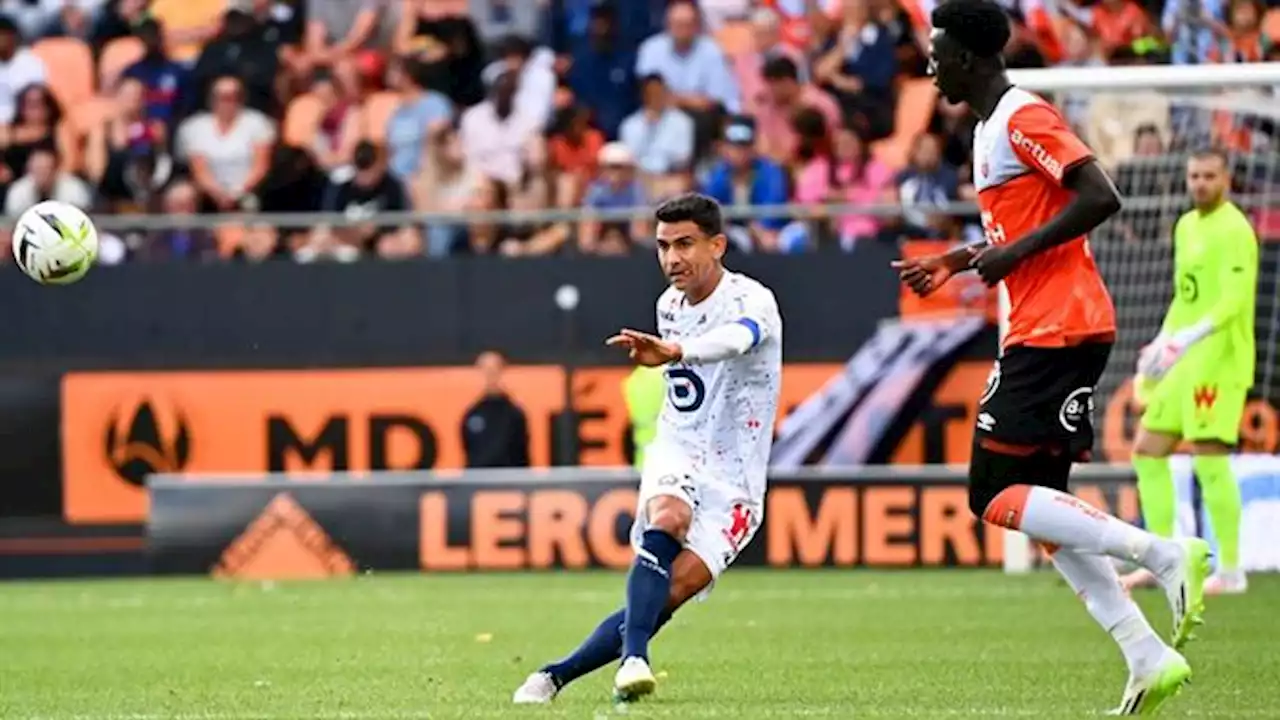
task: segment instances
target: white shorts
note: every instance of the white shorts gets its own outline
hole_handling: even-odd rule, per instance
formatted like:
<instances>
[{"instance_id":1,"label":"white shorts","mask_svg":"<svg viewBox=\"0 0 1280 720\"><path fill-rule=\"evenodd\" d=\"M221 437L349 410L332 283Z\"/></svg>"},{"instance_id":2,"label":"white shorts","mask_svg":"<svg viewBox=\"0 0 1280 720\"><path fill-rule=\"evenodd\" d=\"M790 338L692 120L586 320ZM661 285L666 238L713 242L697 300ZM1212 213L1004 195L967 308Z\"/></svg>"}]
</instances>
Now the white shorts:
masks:
<instances>
[{"instance_id":1,"label":"white shorts","mask_svg":"<svg viewBox=\"0 0 1280 720\"><path fill-rule=\"evenodd\" d=\"M636 516L631 532L632 547L639 548L643 534L648 528L646 506L651 498L666 495L683 499L693 510L693 518L684 545L702 561L712 575L712 585L751 541L763 521L764 508L763 497L752 497L748 491L733 484L694 471L691 464L679 459L651 454L647 456L641 479ZM697 596L702 599L712 590L710 585Z\"/></svg>"}]
</instances>

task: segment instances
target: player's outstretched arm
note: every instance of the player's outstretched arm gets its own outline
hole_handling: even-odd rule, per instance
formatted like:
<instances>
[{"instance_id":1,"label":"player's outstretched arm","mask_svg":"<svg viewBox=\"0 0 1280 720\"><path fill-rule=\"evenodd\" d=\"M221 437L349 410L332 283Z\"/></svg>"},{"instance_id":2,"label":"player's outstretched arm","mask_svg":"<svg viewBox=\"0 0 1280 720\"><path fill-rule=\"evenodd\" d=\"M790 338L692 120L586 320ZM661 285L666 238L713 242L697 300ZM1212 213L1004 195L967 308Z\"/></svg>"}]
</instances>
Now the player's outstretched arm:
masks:
<instances>
[{"instance_id":1,"label":"player's outstretched arm","mask_svg":"<svg viewBox=\"0 0 1280 720\"><path fill-rule=\"evenodd\" d=\"M1096 160L1090 158L1068 170L1063 177L1063 187L1073 192L1072 200L1056 215L1038 229L1011 243L989 247L975 258L974 265L987 285L994 285L1005 277L1023 260L1087 234L1122 208L1121 196L1115 186Z\"/></svg>"},{"instance_id":2,"label":"player's outstretched arm","mask_svg":"<svg viewBox=\"0 0 1280 720\"><path fill-rule=\"evenodd\" d=\"M627 348L631 359L642 365L656 366L683 361L691 363L719 362L746 353L758 344L760 336L759 325L753 321L740 321L719 326L681 343L663 340L656 336L626 328L606 341L607 345Z\"/></svg>"}]
</instances>

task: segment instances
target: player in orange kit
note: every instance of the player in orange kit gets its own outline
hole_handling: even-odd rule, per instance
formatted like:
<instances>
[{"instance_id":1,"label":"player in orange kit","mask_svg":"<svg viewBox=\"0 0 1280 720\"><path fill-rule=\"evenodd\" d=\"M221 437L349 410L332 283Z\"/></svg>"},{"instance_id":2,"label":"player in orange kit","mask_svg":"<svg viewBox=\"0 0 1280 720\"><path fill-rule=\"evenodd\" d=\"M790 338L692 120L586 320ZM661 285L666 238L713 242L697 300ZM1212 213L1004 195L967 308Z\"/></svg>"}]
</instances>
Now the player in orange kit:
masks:
<instances>
[{"instance_id":1,"label":"player in orange kit","mask_svg":"<svg viewBox=\"0 0 1280 720\"><path fill-rule=\"evenodd\" d=\"M969 498L972 511L987 522L1021 531L1050 551L1056 568L1083 599L1089 612L1119 644L1130 673L1117 715L1153 714L1190 679L1191 669L1179 651L1203 612L1203 586L1208 570L1208 547L1202 540L1165 540L1098 510L1068 493L1071 464L1087 459L1093 444L1093 390L1106 364L1116 332L1115 310L1084 236L1121 208L1119 194L1086 145L1076 137L1055 107L1035 95L1011 86L1001 54L1011 35L1007 16L993 0L949 0L933 10L929 66L939 90L951 103L966 102L979 119L974 135L974 176L986 242L931 257L894 263L904 283L923 296L935 290L956 273L974 268L988 286L1004 282L1011 301L1008 332L979 404L969 475ZM1157 636L1120 584L1112 562L1106 556L1133 561L1153 572L1166 592L1174 616L1172 647Z\"/></svg>"}]
</instances>

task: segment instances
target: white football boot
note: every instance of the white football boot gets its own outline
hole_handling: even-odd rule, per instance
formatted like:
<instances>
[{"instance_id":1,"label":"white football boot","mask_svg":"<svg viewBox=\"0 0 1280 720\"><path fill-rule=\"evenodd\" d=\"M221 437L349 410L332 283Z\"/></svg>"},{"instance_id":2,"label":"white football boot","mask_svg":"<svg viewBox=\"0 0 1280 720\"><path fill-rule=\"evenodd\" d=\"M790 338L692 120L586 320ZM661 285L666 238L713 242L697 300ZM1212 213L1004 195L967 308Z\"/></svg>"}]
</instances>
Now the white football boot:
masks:
<instances>
[{"instance_id":1,"label":"white football boot","mask_svg":"<svg viewBox=\"0 0 1280 720\"><path fill-rule=\"evenodd\" d=\"M512 701L516 704L546 704L554 700L558 693L558 689L553 679L549 673L539 671L528 676L524 682L514 693Z\"/></svg>"},{"instance_id":2,"label":"white football boot","mask_svg":"<svg viewBox=\"0 0 1280 720\"><path fill-rule=\"evenodd\" d=\"M1181 557L1178 563L1157 575L1157 581L1164 591L1172 612L1171 646L1176 650L1180 650L1194 637L1193 630L1203 623L1205 585L1211 569L1210 558L1211 554L1209 544L1200 538L1180 538L1174 541L1181 547Z\"/></svg>"},{"instance_id":3,"label":"white football boot","mask_svg":"<svg viewBox=\"0 0 1280 720\"><path fill-rule=\"evenodd\" d=\"M628 702L652 693L656 688L657 681L647 661L639 657L629 657L623 660L615 677L615 692L618 699Z\"/></svg>"},{"instance_id":4,"label":"white football boot","mask_svg":"<svg viewBox=\"0 0 1280 720\"><path fill-rule=\"evenodd\" d=\"M1131 716L1136 715L1155 715L1163 704L1176 695L1189 683L1192 673L1189 665L1183 656L1171 649L1166 649L1164 656L1154 671L1143 677L1130 677L1120 706L1110 711L1109 715Z\"/></svg>"}]
</instances>

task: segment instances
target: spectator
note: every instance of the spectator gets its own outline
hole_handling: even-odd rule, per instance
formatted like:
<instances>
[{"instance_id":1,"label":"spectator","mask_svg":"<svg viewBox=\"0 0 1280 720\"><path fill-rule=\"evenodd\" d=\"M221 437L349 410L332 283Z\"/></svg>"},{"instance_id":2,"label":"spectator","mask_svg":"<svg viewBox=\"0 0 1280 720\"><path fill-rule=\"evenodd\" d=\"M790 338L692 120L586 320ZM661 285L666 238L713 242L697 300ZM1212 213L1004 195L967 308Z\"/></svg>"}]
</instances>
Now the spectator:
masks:
<instances>
[{"instance_id":1,"label":"spectator","mask_svg":"<svg viewBox=\"0 0 1280 720\"><path fill-rule=\"evenodd\" d=\"M90 44L96 48L101 48L111 41L133 35L136 28L148 18L149 0L108 0L103 5L94 24ZM208 39L204 37L196 37L197 40ZM167 38L173 42L177 38Z\"/></svg>"},{"instance_id":2,"label":"spectator","mask_svg":"<svg viewBox=\"0 0 1280 720\"><path fill-rule=\"evenodd\" d=\"M42 23L37 34L28 37L73 37L88 40L94 27L94 20L104 6L102 0L70 0L46 2L32 2L28 6L35 5L39 8L36 15Z\"/></svg>"},{"instance_id":3,"label":"spectator","mask_svg":"<svg viewBox=\"0 0 1280 720\"><path fill-rule=\"evenodd\" d=\"M1215 42L1213 26L1226 20L1227 0L1165 0L1161 16L1161 29L1172 44L1170 50L1171 61L1176 64L1192 64L1208 62Z\"/></svg>"},{"instance_id":4,"label":"spectator","mask_svg":"<svg viewBox=\"0 0 1280 720\"><path fill-rule=\"evenodd\" d=\"M27 160L26 174L14 181L9 188L5 201L4 216L16 217L33 205L48 200L57 200L88 211L92 203L92 193L87 184L73 174L59 170L59 160L56 150L52 146L45 145L32 149Z\"/></svg>"},{"instance_id":5,"label":"spectator","mask_svg":"<svg viewBox=\"0 0 1280 720\"><path fill-rule=\"evenodd\" d=\"M637 57L636 47L625 42L619 26L616 6L605 3L591 6L587 36L584 42L575 45L567 74L568 83L578 102L592 109L597 125L608 139L617 139L623 120L639 106L635 69Z\"/></svg>"},{"instance_id":6,"label":"spectator","mask_svg":"<svg viewBox=\"0 0 1280 720\"><path fill-rule=\"evenodd\" d=\"M753 122L747 117L734 117L727 123L720 146L722 159L712 166L702 191L727 207L784 205L788 200L788 180L784 167L755 153L756 131ZM788 223L784 217L777 216L745 220L732 220L728 230L728 237L738 249L745 251L756 249L772 251L777 248L778 231Z\"/></svg>"},{"instance_id":7,"label":"spectator","mask_svg":"<svg viewBox=\"0 0 1280 720\"><path fill-rule=\"evenodd\" d=\"M494 49L498 59L484 70L487 75L495 76L506 70L517 74L517 87L515 102L517 112L535 122L540 131L546 127L550 118L556 87L556 76L554 68L554 54L547 48L536 48L525 38L513 35L502 39Z\"/></svg>"},{"instance_id":8,"label":"spectator","mask_svg":"<svg viewBox=\"0 0 1280 720\"><path fill-rule=\"evenodd\" d=\"M465 413L461 429L468 468L529 467L529 438L526 415L522 409L513 402L503 387L502 378L505 362L498 352L486 351L477 358L476 367L482 377L482 395Z\"/></svg>"},{"instance_id":9,"label":"spectator","mask_svg":"<svg viewBox=\"0 0 1280 720\"><path fill-rule=\"evenodd\" d=\"M616 47L627 52L635 53L643 41L660 32L663 26L663 17L666 10L665 3L640 0L551 0L546 11L544 26L545 35L549 36L549 44L558 57L558 66L562 72L577 57L582 46L590 42L590 28L592 12L604 7L616 14L615 25L617 29Z\"/></svg>"},{"instance_id":10,"label":"spectator","mask_svg":"<svg viewBox=\"0 0 1280 720\"><path fill-rule=\"evenodd\" d=\"M600 177L593 181L587 190L583 203L584 210L616 210L642 208L647 204L644 189L636 177L634 158L626 146L617 142L606 144L599 152L599 161L602 171ZM578 240L580 249L585 253L595 253L599 251L603 225L601 221L586 214L580 222L578 228ZM631 219L628 236L636 239L649 236L650 232L646 218L642 216ZM606 224L619 224L615 219ZM622 226L626 228L628 223L622 222Z\"/></svg>"},{"instance_id":11,"label":"spectator","mask_svg":"<svg viewBox=\"0 0 1280 720\"><path fill-rule=\"evenodd\" d=\"M431 135L429 148L423 167L411 189L414 208L418 211L459 214L465 212L480 188L481 180L474 171L468 172L464 162L458 133L453 126L444 126ZM465 238L466 227L458 224L431 223L426 230L428 256L441 257L452 254Z\"/></svg>"},{"instance_id":12,"label":"spectator","mask_svg":"<svg viewBox=\"0 0 1280 720\"><path fill-rule=\"evenodd\" d=\"M642 82L643 107L624 121L620 129L620 140L633 154L650 198L657 199L674 195L687 189L687 173L692 168L695 140L695 124L685 112L673 106L665 83L660 75L654 74L645 77Z\"/></svg>"},{"instance_id":13,"label":"spectator","mask_svg":"<svg viewBox=\"0 0 1280 720\"><path fill-rule=\"evenodd\" d=\"M760 105L764 102L766 89L763 71L767 62L776 58L790 58L798 70L798 78L803 82L808 82L808 63L804 53L793 46L782 41L782 27L778 10L762 6L751 16L753 51L740 54L733 58L733 69L740 88L744 111L753 116L758 114Z\"/></svg>"},{"instance_id":14,"label":"spectator","mask_svg":"<svg viewBox=\"0 0 1280 720\"><path fill-rule=\"evenodd\" d=\"M306 12L307 22L304 43L305 62L301 69L305 71L317 65L332 65L366 47L379 38L388 0L306 0Z\"/></svg>"},{"instance_id":15,"label":"spectator","mask_svg":"<svg viewBox=\"0 0 1280 720\"><path fill-rule=\"evenodd\" d=\"M0 125L0 152L13 175L18 176L26 170L28 158L35 147L54 147L64 160L74 146L74 140L68 126L62 122L63 111L50 91L45 85L30 85L20 91L18 98L18 106L11 125Z\"/></svg>"},{"instance_id":16,"label":"spectator","mask_svg":"<svg viewBox=\"0 0 1280 720\"><path fill-rule=\"evenodd\" d=\"M44 63L27 48L21 45L18 25L9 16L0 15L0 126L13 122L20 91L33 85L41 85L46 82L47 72Z\"/></svg>"},{"instance_id":17,"label":"spectator","mask_svg":"<svg viewBox=\"0 0 1280 720\"><path fill-rule=\"evenodd\" d=\"M835 128L842 124L840 109L831 95L811 85L800 83L798 69L794 61L786 57L775 57L766 63L763 70L765 87L757 109L756 118L759 140L758 150L764 155L780 163L789 164L794 158L798 139L792 124L793 118L804 109L810 108L819 112L825 120L827 128Z\"/></svg>"},{"instance_id":18,"label":"spectator","mask_svg":"<svg viewBox=\"0 0 1280 720\"><path fill-rule=\"evenodd\" d=\"M157 151L168 146L168 131L162 122L148 118L145 97L146 89L138 79L124 78L118 83L111 112L102 123L90 129L86 155L86 174L99 188L103 195L113 200L133 198L127 171L133 159L142 156L156 157ZM150 186L149 175L144 185Z\"/></svg>"},{"instance_id":19,"label":"spectator","mask_svg":"<svg viewBox=\"0 0 1280 720\"><path fill-rule=\"evenodd\" d=\"M446 95L459 107L468 107L482 101L486 92L480 77L484 66L484 53L474 25L465 17L442 16L435 0L405 0L393 47L398 56L405 59L412 58L433 69L439 68L438 75L443 81L438 90Z\"/></svg>"},{"instance_id":20,"label":"spectator","mask_svg":"<svg viewBox=\"0 0 1280 720\"><path fill-rule=\"evenodd\" d=\"M1134 133L1140 126L1150 124L1157 127L1162 137L1171 137L1171 115L1172 107L1169 94L1154 90L1132 89L1122 93L1098 93L1090 99L1083 138L1103 166L1111 170L1132 154ZM1130 47L1120 47L1111 54L1112 64L1133 64L1141 62L1139 57Z\"/></svg>"},{"instance_id":21,"label":"spectator","mask_svg":"<svg viewBox=\"0 0 1280 720\"><path fill-rule=\"evenodd\" d=\"M249 226L231 252L231 260L246 263L260 263L272 260L290 259L292 257L281 242L275 229L266 225L259 224Z\"/></svg>"},{"instance_id":22,"label":"spectator","mask_svg":"<svg viewBox=\"0 0 1280 720\"><path fill-rule=\"evenodd\" d=\"M407 184L419 171L430 133L451 121L453 109L449 100L443 95L426 87L428 67L415 59L393 63L390 75L392 88L400 94L400 102L388 121L386 132L391 174Z\"/></svg>"},{"instance_id":23,"label":"spectator","mask_svg":"<svg viewBox=\"0 0 1280 720\"><path fill-rule=\"evenodd\" d=\"M758 0L759 8L772 14L777 28L775 32L779 40L788 47L804 53L814 50L816 41L821 38L829 23L827 12L833 5L838 8L840 0L804 0L797 2L790 0Z\"/></svg>"},{"instance_id":24,"label":"spectator","mask_svg":"<svg viewBox=\"0 0 1280 720\"><path fill-rule=\"evenodd\" d=\"M206 228L173 228L152 233L135 251L134 257L149 262L161 262L175 260L211 261L218 257L217 241ZM166 215L189 218L199 212L200 198L198 189L191 182L180 181L171 185L164 193L163 210Z\"/></svg>"},{"instance_id":25,"label":"spectator","mask_svg":"<svg viewBox=\"0 0 1280 720\"><path fill-rule=\"evenodd\" d=\"M1132 0L1101 0L1087 8L1082 8L1072 0L1062 0L1059 5L1062 12L1089 29L1098 39L1104 54L1109 55L1118 48L1132 46L1134 42L1149 35L1154 29L1150 19L1140 5Z\"/></svg>"},{"instance_id":26,"label":"spectator","mask_svg":"<svg viewBox=\"0 0 1280 720\"><path fill-rule=\"evenodd\" d=\"M200 53L192 73L193 88L197 98L210 98L210 89L224 77L238 78L242 96L239 101L267 115L275 114L280 103L277 88L279 63L276 49L258 34L252 15L234 6L225 13L222 31Z\"/></svg>"},{"instance_id":27,"label":"spectator","mask_svg":"<svg viewBox=\"0 0 1280 720\"><path fill-rule=\"evenodd\" d=\"M305 77L304 69L308 67L306 55L303 48L303 41L306 29L299 3L304 0L237 0L247 3L263 40L275 49L283 67L296 76Z\"/></svg>"},{"instance_id":28,"label":"spectator","mask_svg":"<svg viewBox=\"0 0 1280 720\"><path fill-rule=\"evenodd\" d=\"M1065 23L1061 34L1063 51L1063 58L1058 67L1086 68L1104 66L1105 62L1097 44L1078 24ZM1062 94L1060 106L1064 115L1073 128L1083 128L1087 120L1088 108L1092 93L1083 92L1067 92Z\"/></svg>"},{"instance_id":29,"label":"spectator","mask_svg":"<svg viewBox=\"0 0 1280 720\"><path fill-rule=\"evenodd\" d=\"M310 148L312 158L319 171L331 176L349 173L356 145L360 140L363 123L362 109L344 96L329 68L321 67L314 71L310 91L320 104L321 114Z\"/></svg>"},{"instance_id":30,"label":"spectator","mask_svg":"<svg viewBox=\"0 0 1280 720\"><path fill-rule=\"evenodd\" d=\"M527 0L467 0L467 14L475 22L481 41L488 45L498 44L505 38L514 35L528 38L538 36L544 10L543 3Z\"/></svg>"},{"instance_id":31,"label":"spectator","mask_svg":"<svg viewBox=\"0 0 1280 720\"><path fill-rule=\"evenodd\" d=\"M146 119L161 122L170 129L176 121L194 109L194 98L189 97L190 89L190 76L185 67L169 58L165 48L163 29L157 20L148 18L139 25L136 32L145 49L143 57L123 70L122 77L137 80L144 86L146 105Z\"/></svg>"},{"instance_id":32,"label":"spectator","mask_svg":"<svg viewBox=\"0 0 1280 720\"><path fill-rule=\"evenodd\" d=\"M519 112L514 102L518 75L508 69L497 75L491 82L489 99L467 110L461 117L460 134L464 156L470 169L480 175L514 185L520 181L531 166L531 156L540 151L541 140L536 118L527 117Z\"/></svg>"},{"instance_id":33,"label":"spectator","mask_svg":"<svg viewBox=\"0 0 1280 720\"><path fill-rule=\"evenodd\" d=\"M241 207L253 197L258 185L264 180L269 169L276 132L273 122L260 112L244 105L243 86L238 78L225 75L214 82L209 101L212 110L200 113L183 122L177 133L176 155L189 163L194 181L204 198L204 206L207 211L229 212Z\"/></svg>"},{"instance_id":34,"label":"spectator","mask_svg":"<svg viewBox=\"0 0 1280 720\"><path fill-rule=\"evenodd\" d=\"M804 166L797 177L795 202L806 205L834 203L858 206L884 204L890 201L893 174L889 168L871 155L869 146L854 127L841 127L835 132L832 158L816 157ZM834 224L841 248L851 252L858 241L875 237L880 233L882 224L876 216L851 213L838 216Z\"/></svg>"},{"instance_id":35,"label":"spectator","mask_svg":"<svg viewBox=\"0 0 1280 720\"><path fill-rule=\"evenodd\" d=\"M931 218L937 211L930 209L936 206L944 206L959 199L959 180L955 169L942 162L940 141L936 136L923 132L915 140L909 156L908 166L898 174L896 183L899 200L903 207L903 215L908 224L929 227Z\"/></svg>"},{"instance_id":36,"label":"spectator","mask_svg":"<svg viewBox=\"0 0 1280 720\"><path fill-rule=\"evenodd\" d=\"M305 262L328 255L347 261L363 254L376 254L383 257L403 257L420 252L420 239L410 226L390 224L375 225L373 221L384 213L406 211L409 207L403 187L395 177L387 173L385 164L379 157L378 147L367 141L361 141L354 149L353 158L355 173L351 179L329 185L322 208L325 212L342 214L348 221L368 221L357 225L350 225L339 228L320 227L316 229L310 242L295 254L298 260Z\"/></svg>"},{"instance_id":37,"label":"spectator","mask_svg":"<svg viewBox=\"0 0 1280 720\"><path fill-rule=\"evenodd\" d=\"M554 199L557 207L576 207L587 185L595 176L598 167L597 158L605 143L603 134L596 128L591 127L591 110L582 106L574 106L560 112L554 131L548 142L549 161L556 180Z\"/></svg>"},{"instance_id":38,"label":"spectator","mask_svg":"<svg viewBox=\"0 0 1280 720\"><path fill-rule=\"evenodd\" d=\"M928 132L940 137L943 147L943 159L946 164L959 169L958 173L959 177L972 177L971 161L974 130L976 123L976 117L965 103L952 103L944 97L939 97L935 106L934 114L930 121Z\"/></svg>"},{"instance_id":39,"label":"spectator","mask_svg":"<svg viewBox=\"0 0 1280 720\"><path fill-rule=\"evenodd\" d=\"M1228 8L1228 23L1224 25L1220 23L1212 23L1215 36L1215 42L1209 54L1210 62L1262 62L1266 59L1271 46L1271 40L1262 32L1262 21L1264 9L1260 0L1230 0Z\"/></svg>"},{"instance_id":40,"label":"spectator","mask_svg":"<svg viewBox=\"0 0 1280 720\"><path fill-rule=\"evenodd\" d=\"M866 0L843 0L840 30L815 64L814 73L816 81L828 87L838 99L846 119L854 124L872 141L892 135L895 104L893 82L898 69L893 40L887 32L870 18Z\"/></svg>"},{"instance_id":41,"label":"spectator","mask_svg":"<svg viewBox=\"0 0 1280 720\"><path fill-rule=\"evenodd\" d=\"M675 0L668 6L665 32L648 39L640 47L636 70L638 77L659 73L673 93L676 105L691 115L697 125L699 134L698 148L703 148L714 135L723 112L738 113L741 109L739 90L723 52L713 39L702 33L696 4L687 0Z\"/></svg>"},{"instance_id":42,"label":"spectator","mask_svg":"<svg viewBox=\"0 0 1280 720\"><path fill-rule=\"evenodd\" d=\"M499 228L498 237L500 241L498 247L500 254L509 257L537 257L556 253L563 247L572 235L572 225L567 221L547 222L518 221L507 224ZM519 212L536 211L547 207L549 198L547 185L540 174L530 173L518 184L509 188L506 194L506 204L501 208Z\"/></svg>"}]
</instances>

